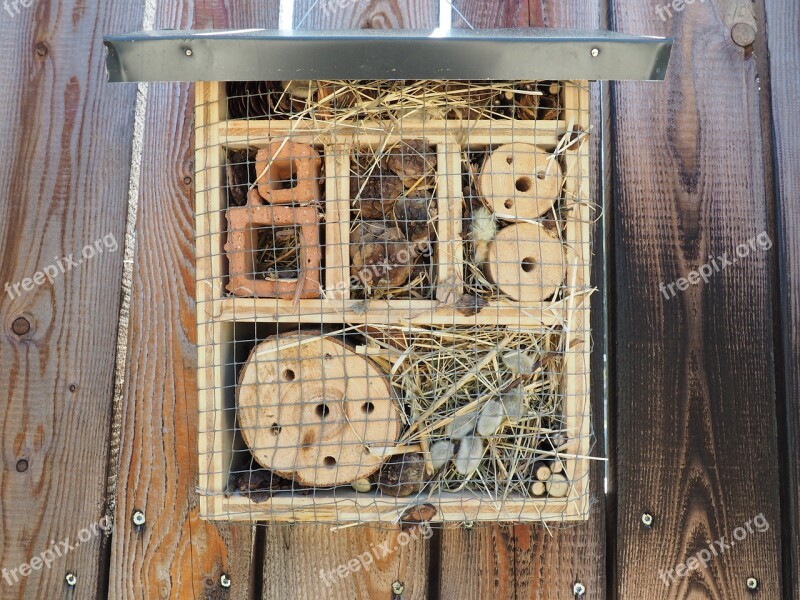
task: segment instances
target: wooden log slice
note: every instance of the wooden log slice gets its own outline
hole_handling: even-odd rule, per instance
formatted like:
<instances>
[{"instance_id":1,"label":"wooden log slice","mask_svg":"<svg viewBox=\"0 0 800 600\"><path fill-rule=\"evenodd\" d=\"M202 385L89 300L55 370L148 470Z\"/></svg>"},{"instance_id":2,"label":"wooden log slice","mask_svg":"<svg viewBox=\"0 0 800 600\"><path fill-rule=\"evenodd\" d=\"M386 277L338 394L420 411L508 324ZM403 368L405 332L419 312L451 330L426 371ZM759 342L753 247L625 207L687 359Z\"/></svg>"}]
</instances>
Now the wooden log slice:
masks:
<instances>
[{"instance_id":1,"label":"wooden log slice","mask_svg":"<svg viewBox=\"0 0 800 600\"><path fill-rule=\"evenodd\" d=\"M401 430L400 416L388 379L373 361L354 352L352 348L333 338L321 338L315 333L295 333L276 336L266 340L254 348L241 372L237 392L238 421L245 442L259 464L282 477L289 478L307 486L322 487L345 485L370 476L381 466L382 459L369 453L368 445L393 446Z\"/></svg>"},{"instance_id":2,"label":"wooden log slice","mask_svg":"<svg viewBox=\"0 0 800 600\"><path fill-rule=\"evenodd\" d=\"M515 301L540 302L552 295L563 282L565 270L563 249L561 242L538 223L519 223L505 228L498 233L490 245L488 259L484 268L488 280L498 286L500 290Z\"/></svg>"},{"instance_id":3,"label":"wooden log slice","mask_svg":"<svg viewBox=\"0 0 800 600\"><path fill-rule=\"evenodd\" d=\"M551 159L552 155L530 144L520 143L501 145L488 156L483 165L477 182L479 191L487 207L503 220L534 219L551 209L560 194L563 183L562 169L558 161Z\"/></svg>"}]
</instances>

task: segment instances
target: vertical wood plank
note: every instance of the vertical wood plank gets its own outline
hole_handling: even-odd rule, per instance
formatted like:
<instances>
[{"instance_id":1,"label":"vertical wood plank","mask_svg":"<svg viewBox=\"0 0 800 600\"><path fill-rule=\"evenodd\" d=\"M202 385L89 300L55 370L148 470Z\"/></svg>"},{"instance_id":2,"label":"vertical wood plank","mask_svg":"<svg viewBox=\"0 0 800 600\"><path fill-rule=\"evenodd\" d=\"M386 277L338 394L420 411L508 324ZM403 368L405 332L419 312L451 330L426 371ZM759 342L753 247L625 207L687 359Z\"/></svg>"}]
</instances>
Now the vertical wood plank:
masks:
<instances>
[{"instance_id":1,"label":"vertical wood plank","mask_svg":"<svg viewBox=\"0 0 800 600\"><path fill-rule=\"evenodd\" d=\"M109 589L110 598L250 598L252 565L256 536L251 525L219 525L200 519L196 489L198 478L197 438L198 422L194 252L193 139L194 90L189 84L150 84L144 135L130 327L117 503L117 529L113 545ZM270 26L277 25L277 2L157 3L156 28L182 28ZM144 511L146 526L135 528L130 520L134 510ZM231 579L230 589L223 589L220 579L223 573Z\"/></svg>"},{"instance_id":2,"label":"vertical wood plank","mask_svg":"<svg viewBox=\"0 0 800 600\"><path fill-rule=\"evenodd\" d=\"M745 582L751 576L759 580L759 598L781 598L781 554L773 364L771 272L775 252L757 247L738 257L737 247L768 231L758 85L755 60L732 43L730 29L723 20L728 2L695 3L663 19L659 18L651 5L615 0L610 3L615 30L676 37L666 84L620 83L612 86L615 206L615 318L617 457L616 590L619 597L736 599L751 597ZM675 295L666 286L724 253L737 261ZM681 566L722 538L730 546L687 574ZM653 527L642 526L641 514L653 514Z\"/></svg>"},{"instance_id":3,"label":"vertical wood plank","mask_svg":"<svg viewBox=\"0 0 800 600\"><path fill-rule=\"evenodd\" d=\"M605 471L602 461L592 461L589 476L589 494L593 502L589 522L562 528L535 524L481 527L471 530L450 527L443 533L441 563L441 589L443 598L516 598L557 599L573 597L573 587L577 581L586 587L588 598L605 598L605 508L603 482ZM500 8L473 0L456 0L453 6L475 27L550 26L555 27L596 28L601 26L599 3L594 0L585 3L515 0L502 3ZM603 407L602 351L602 294L595 294L592 299L592 325L595 349L592 359L592 423L597 439L593 455L602 457ZM596 92L592 106L592 157L599 157L599 104ZM592 284L602 288L602 259L593 264ZM599 178L595 176L598 165L594 163L592 169L592 199L599 204ZM599 221L593 233L596 246L604 233ZM465 23L454 13L453 26L466 27ZM478 562L469 564L462 559L465 554L476 558Z\"/></svg>"},{"instance_id":4,"label":"vertical wood plank","mask_svg":"<svg viewBox=\"0 0 800 600\"><path fill-rule=\"evenodd\" d=\"M385 542L395 547L396 530L378 530L365 526L347 528L335 533L322 524L288 528L284 526L267 527L264 547L263 598L281 600L290 597L307 599L328 598L391 598L391 584L396 581L405 584L403 599L426 598L428 585L427 573L429 541L421 539L401 548L378 561L368 569L346 577L327 580L319 576L321 570L327 571L356 558ZM438 2L434 0L414 0L403 2L396 0L330 1L322 0L314 7L314 0L301 0L294 3L294 24L304 29L417 28L432 28L438 24Z\"/></svg>"},{"instance_id":5,"label":"vertical wood plank","mask_svg":"<svg viewBox=\"0 0 800 600\"><path fill-rule=\"evenodd\" d=\"M796 117L800 112L800 50L796 41L800 35L800 8L797 3L784 0L766 0L765 5L769 51L772 103L774 155L776 170L777 210L776 214L778 271L779 275L782 339L775 340L784 372L778 374L778 385L785 404L785 425L780 433L782 441L779 450L781 456L785 457L788 480L783 483L787 498L784 523L789 527L785 538L789 542L784 548L784 569L789 571L787 595L796 598L800 597L800 471L800 125Z\"/></svg>"},{"instance_id":6,"label":"vertical wood plank","mask_svg":"<svg viewBox=\"0 0 800 600\"><path fill-rule=\"evenodd\" d=\"M65 573L75 573L74 597L93 597L104 592L107 537L78 534L103 518L110 408L114 382L114 353L118 319L127 190L129 177L135 89L106 86L103 51L99 41L104 33L138 28L142 21L141 5L124 2L85 3L67 0L59 3L7 3L0 15L3 84L0 95L0 285L10 284L0 296L0 382L4 391L0 407L0 441L3 467L0 473L0 590L3 598L55 598L66 593ZM68 551L45 568L40 564L24 577L19 567L53 548ZM65 265L51 281L41 280L44 267ZM84 247L97 242L102 253L81 258ZM66 256L81 264L70 267Z\"/></svg>"}]
</instances>

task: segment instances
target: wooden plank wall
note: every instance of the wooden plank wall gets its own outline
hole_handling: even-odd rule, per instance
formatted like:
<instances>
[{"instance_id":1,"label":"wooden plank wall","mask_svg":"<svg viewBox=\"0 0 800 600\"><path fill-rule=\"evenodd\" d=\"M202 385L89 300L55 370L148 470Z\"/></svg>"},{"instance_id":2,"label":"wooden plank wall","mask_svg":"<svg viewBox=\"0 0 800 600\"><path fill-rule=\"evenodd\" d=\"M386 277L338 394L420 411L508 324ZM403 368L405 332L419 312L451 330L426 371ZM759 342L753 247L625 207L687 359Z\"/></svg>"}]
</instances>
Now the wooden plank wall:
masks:
<instances>
[{"instance_id":1,"label":"wooden plank wall","mask_svg":"<svg viewBox=\"0 0 800 600\"><path fill-rule=\"evenodd\" d=\"M792 598L800 598L800 121L800 48L797 41L800 36L800 5L789 0L765 0L770 67L773 150L776 186L776 221L780 319L777 334L779 421L783 426L779 454L785 458L783 497L784 528L783 561L785 593Z\"/></svg>"},{"instance_id":2,"label":"wooden plank wall","mask_svg":"<svg viewBox=\"0 0 800 600\"><path fill-rule=\"evenodd\" d=\"M154 84L148 90L120 446L114 537L94 537L52 565L1 589L3 598L62 597L67 570L79 578L73 598L390 598L393 581L405 583L403 598L571 598L576 580L586 586L586 598L749 598L745 580L756 577L761 598L799 598L800 414L800 168L797 130L800 12L790 0L764 0L771 75L758 70L757 55L732 43L731 29L740 43L751 22L746 1L695 2L662 21L651 3L609 0L609 26L620 31L677 37L666 84L614 83L611 98L610 165L613 224L612 284L609 290L612 464L608 503L603 502L601 463L592 470L593 496L599 500L588 525L549 533L536 526L449 529L402 549L371 569L328 588L318 575L395 535L366 527L349 529L219 526L199 520L196 503L196 368L192 231L192 89L184 84ZM0 47L6 57L0 94L0 255L0 283L21 281L46 265L111 233L120 245L16 299L0 292L0 379L8 390L0 410L3 468L0 474L0 567L13 568L101 518L105 502L117 322L136 88L104 84L102 34L140 29L144 18L141 5L111 1L100 6L43 0L11 17L0 11ZM440 20L437 0L360 0L337 6L301 0L294 5L294 24L303 27L433 27ZM476 27L523 25L592 27L603 25L603 2L541 0L457 1L454 6ZM206 28L276 26L279 0L186 0L157 4L156 26ZM658 284L669 283L764 231L775 242L668 300ZM659 577L719 538L729 542L761 513L770 529L752 532L701 568L665 586ZM595 429L602 430L600 359L593 360ZM767 196L773 165L761 140L773 141L776 197ZM759 109L759 76L771 95L771 115ZM136 508L146 513L146 526L134 529L129 519ZM655 517L650 529L640 523L644 511ZM218 584L222 572L232 579L230 591ZM595 311L592 322L596 335L604 325ZM453 27L466 25L454 14Z\"/></svg>"},{"instance_id":3,"label":"wooden plank wall","mask_svg":"<svg viewBox=\"0 0 800 600\"><path fill-rule=\"evenodd\" d=\"M612 0L610 18L613 29L676 37L667 81L661 88L638 82L612 84L612 170L614 190L615 264L612 347L616 405L616 523L609 524L616 535L614 591L622 598L750 598L747 578L756 577L761 598L781 598L781 536L774 380L772 271L776 259L774 250L754 249L714 275L673 296L661 288L725 253L734 258L738 246L765 232L772 235L766 191L757 66L753 53L734 44L732 30L736 25L739 39L753 13L751 4L724 1L688 4L661 19L652 4ZM729 548L715 545L720 554L689 573L677 567L721 538ZM761 532L752 523L761 514L770 529ZM652 528L641 524L644 512L654 516Z\"/></svg>"},{"instance_id":4,"label":"wooden plank wall","mask_svg":"<svg viewBox=\"0 0 800 600\"><path fill-rule=\"evenodd\" d=\"M77 547L45 569L41 564L25 578L14 573L0 581L2 598L56 598L65 594L65 574L71 570L77 579L75 597L96 597L105 593L107 539L101 535L76 544L80 531L98 522L104 514L109 431L128 186L136 88L105 85L104 52L99 41L104 32L138 29L143 21L140 3L61 1L9 5L0 12L0 49L3 57L0 96L0 282L12 284L11 293L0 294L0 389L0 442L3 460L0 475L0 565L10 572L46 550L67 550L60 542ZM34 276L46 266L62 264L66 271L33 287L29 280L18 297L12 285ZM105 238L104 252L70 268L67 258L79 261L84 247Z\"/></svg>"}]
</instances>

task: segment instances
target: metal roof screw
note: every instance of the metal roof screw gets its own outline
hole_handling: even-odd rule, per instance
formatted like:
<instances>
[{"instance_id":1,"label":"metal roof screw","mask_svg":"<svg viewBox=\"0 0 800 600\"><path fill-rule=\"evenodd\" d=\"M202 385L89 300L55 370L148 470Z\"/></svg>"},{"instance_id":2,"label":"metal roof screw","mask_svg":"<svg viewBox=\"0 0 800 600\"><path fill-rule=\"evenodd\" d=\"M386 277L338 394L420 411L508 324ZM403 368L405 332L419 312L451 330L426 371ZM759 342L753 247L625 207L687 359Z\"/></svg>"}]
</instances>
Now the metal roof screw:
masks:
<instances>
[{"instance_id":1,"label":"metal roof screw","mask_svg":"<svg viewBox=\"0 0 800 600\"><path fill-rule=\"evenodd\" d=\"M466 521L463 523L463 527L466 529L471 529L473 528L475 524L474 521L473 521L469 520L471 521Z\"/></svg>"},{"instance_id":2,"label":"metal roof screw","mask_svg":"<svg viewBox=\"0 0 800 600\"><path fill-rule=\"evenodd\" d=\"M193 51L189 48L186 48L185 51L186 56L192 57L191 56L193 55Z\"/></svg>"},{"instance_id":3,"label":"metal roof screw","mask_svg":"<svg viewBox=\"0 0 800 600\"><path fill-rule=\"evenodd\" d=\"M592 48L591 52L591 56L596 58L597 57L599 56L600 50L597 48Z\"/></svg>"},{"instance_id":4,"label":"metal roof screw","mask_svg":"<svg viewBox=\"0 0 800 600\"><path fill-rule=\"evenodd\" d=\"M231 580L229 576L224 573L220 575L220 583L221 587L227 589L231 587Z\"/></svg>"},{"instance_id":5,"label":"metal roof screw","mask_svg":"<svg viewBox=\"0 0 800 600\"><path fill-rule=\"evenodd\" d=\"M641 517L641 521L645 527L651 527L653 523L653 516L649 513L643 513Z\"/></svg>"},{"instance_id":6,"label":"metal roof screw","mask_svg":"<svg viewBox=\"0 0 800 600\"><path fill-rule=\"evenodd\" d=\"M75 574L71 572L67 572L65 576L65 582L66 582L68 586L73 587L75 586L77 582L77 578Z\"/></svg>"},{"instance_id":7,"label":"metal roof screw","mask_svg":"<svg viewBox=\"0 0 800 600\"><path fill-rule=\"evenodd\" d=\"M391 587L392 591L393 594L397 596L402 595L405 589L403 582L396 581L394 582L393 582Z\"/></svg>"},{"instance_id":8,"label":"metal roof screw","mask_svg":"<svg viewBox=\"0 0 800 600\"><path fill-rule=\"evenodd\" d=\"M132 522L136 527L140 527L144 525L146 521L144 513L140 510L135 510L132 515Z\"/></svg>"},{"instance_id":9,"label":"metal roof screw","mask_svg":"<svg viewBox=\"0 0 800 600\"><path fill-rule=\"evenodd\" d=\"M576 582L573 587L573 592L576 597L581 597L585 595L586 589L584 585L580 582Z\"/></svg>"},{"instance_id":10,"label":"metal roof screw","mask_svg":"<svg viewBox=\"0 0 800 600\"><path fill-rule=\"evenodd\" d=\"M757 579L753 577L749 577L746 581L747 588L750 590L756 590L758 587L758 581Z\"/></svg>"}]
</instances>

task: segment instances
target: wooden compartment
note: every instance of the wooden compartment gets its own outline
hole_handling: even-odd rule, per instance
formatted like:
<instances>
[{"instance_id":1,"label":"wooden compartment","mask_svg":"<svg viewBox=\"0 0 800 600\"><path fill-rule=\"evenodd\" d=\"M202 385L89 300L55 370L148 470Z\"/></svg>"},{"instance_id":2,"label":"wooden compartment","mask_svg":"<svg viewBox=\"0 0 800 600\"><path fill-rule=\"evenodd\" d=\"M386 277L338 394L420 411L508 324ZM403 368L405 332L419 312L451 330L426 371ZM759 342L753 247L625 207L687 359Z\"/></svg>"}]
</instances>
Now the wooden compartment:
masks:
<instances>
[{"instance_id":1,"label":"wooden compartment","mask_svg":"<svg viewBox=\"0 0 800 600\"><path fill-rule=\"evenodd\" d=\"M402 121L402 139L423 138L436 149L436 237L431 265L434 288L429 299L364 300L353 296L349 247L352 212L350 182L353 149L367 145L378 146L401 139L394 122L337 123L334 129L319 121L228 120L224 82L197 83L196 100L196 244L200 431L199 439L201 512L204 518L239 521L393 521L408 504L421 502L374 493L362 494L338 488L307 494L280 492L262 503L227 492L232 468L243 448L237 435L235 396L237 377L237 328L269 328L339 324L354 325L378 323L409 327L427 325L508 326L532 331L565 323L569 349L563 359L563 417L573 435L559 454L571 487L566 498L506 498L502 503L472 492L448 493L427 501L438 505L436 520L581 520L588 517L588 457L590 446L589 373L589 268L590 262L589 143L574 144L561 154L564 168L564 291L558 303L548 304L492 300L475 315L459 309L458 302L464 292L465 247L462 151L466 148L491 147L522 140L552 151L565 143L565 134L589 130L588 88L585 82L563 84L563 108L557 120L533 121L507 120L452 120ZM298 300L230 296L225 287L227 276L225 162L228 150L265 147L271 140L286 138L320 148L325 168L323 219L321 226L323 264L321 297Z\"/></svg>"}]
</instances>

